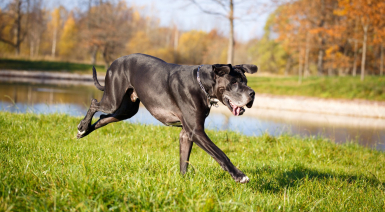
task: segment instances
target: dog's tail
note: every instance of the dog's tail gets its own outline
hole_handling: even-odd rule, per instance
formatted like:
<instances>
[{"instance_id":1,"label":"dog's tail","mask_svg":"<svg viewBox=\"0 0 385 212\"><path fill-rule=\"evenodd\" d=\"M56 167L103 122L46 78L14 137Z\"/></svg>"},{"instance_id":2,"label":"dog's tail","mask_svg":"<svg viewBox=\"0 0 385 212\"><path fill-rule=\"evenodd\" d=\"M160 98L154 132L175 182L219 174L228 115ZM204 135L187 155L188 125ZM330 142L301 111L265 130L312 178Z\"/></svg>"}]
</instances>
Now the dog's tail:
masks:
<instances>
[{"instance_id":1,"label":"dog's tail","mask_svg":"<svg viewBox=\"0 0 385 212\"><path fill-rule=\"evenodd\" d=\"M93 67L93 76L94 84L96 87L98 89L102 91L104 91L104 86L101 86L98 81L97 76L96 70L94 66Z\"/></svg>"}]
</instances>

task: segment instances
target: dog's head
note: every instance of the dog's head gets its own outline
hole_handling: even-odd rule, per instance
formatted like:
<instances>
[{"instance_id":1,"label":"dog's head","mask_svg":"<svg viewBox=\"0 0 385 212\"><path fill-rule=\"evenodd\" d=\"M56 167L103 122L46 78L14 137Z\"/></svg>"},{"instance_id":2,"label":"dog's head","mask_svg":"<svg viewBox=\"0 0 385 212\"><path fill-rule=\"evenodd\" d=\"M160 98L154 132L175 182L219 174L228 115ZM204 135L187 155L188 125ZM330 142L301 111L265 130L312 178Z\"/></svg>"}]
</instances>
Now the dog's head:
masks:
<instances>
[{"instance_id":1,"label":"dog's head","mask_svg":"<svg viewBox=\"0 0 385 212\"><path fill-rule=\"evenodd\" d=\"M215 75L214 77L215 83L213 91L218 100L228 107L231 112L236 116L241 115L245 112L244 106L251 108L254 101L255 93L251 88L247 86L247 81L246 77L244 73L246 72L251 74L256 73L258 69L257 66L249 64L245 64L233 66L230 64L215 64L211 66Z\"/></svg>"}]
</instances>

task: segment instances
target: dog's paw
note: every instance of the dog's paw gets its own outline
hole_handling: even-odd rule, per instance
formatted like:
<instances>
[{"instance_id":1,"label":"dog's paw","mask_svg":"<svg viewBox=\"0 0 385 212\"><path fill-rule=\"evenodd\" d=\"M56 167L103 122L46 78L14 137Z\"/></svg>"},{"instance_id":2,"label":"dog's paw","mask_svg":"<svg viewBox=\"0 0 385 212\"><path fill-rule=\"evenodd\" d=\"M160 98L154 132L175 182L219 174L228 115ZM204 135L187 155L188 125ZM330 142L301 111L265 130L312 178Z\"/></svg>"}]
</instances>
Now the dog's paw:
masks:
<instances>
[{"instance_id":1,"label":"dog's paw","mask_svg":"<svg viewBox=\"0 0 385 212\"><path fill-rule=\"evenodd\" d=\"M243 173L239 174L237 177L233 177L235 181L243 184L247 183L251 180L244 174Z\"/></svg>"},{"instance_id":2,"label":"dog's paw","mask_svg":"<svg viewBox=\"0 0 385 212\"><path fill-rule=\"evenodd\" d=\"M77 128L78 129L77 138L79 139L85 136L88 128L88 126L83 124L82 126L82 122L84 121L80 122ZM85 126L87 127L84 127Z\"/></svg>"},{"instance_id":3,"label":"dog's paw","mask_svg":"<svg viewBox=\"0 0 385 212\"><path fill-rule=\"evenodd\" d=\"M80 132L79 127L80 123L78 126L78 134L82 135L83 134L86 132L85 130L81 131Z\"/></svg>"},{"instance_id":4,"label":"dog's paw","mask_svg":"<svg viewBox=\"0 0 385 212\"><path fill-rule=\"evenodd\" d=\"M243 184L246 183L248 183L250 179L246 176L242 177L242 178L239 182Z\"/></svg>"}]
</instances>

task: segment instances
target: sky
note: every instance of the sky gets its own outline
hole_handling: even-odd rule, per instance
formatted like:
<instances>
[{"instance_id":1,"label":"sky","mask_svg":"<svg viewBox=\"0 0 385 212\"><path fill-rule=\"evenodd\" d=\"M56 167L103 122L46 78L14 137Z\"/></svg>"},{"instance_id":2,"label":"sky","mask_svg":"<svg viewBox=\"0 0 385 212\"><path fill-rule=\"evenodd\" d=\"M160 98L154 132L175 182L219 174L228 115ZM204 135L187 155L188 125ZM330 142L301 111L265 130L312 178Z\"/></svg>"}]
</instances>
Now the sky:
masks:
<instances>
[{"instance_id":1,"label":"sky","mask_svg":"<svg viewBox=\"0 0 385 212\"><path fill-rule=\"evenodd\" d=\"M209 31L215 28L226 35L229 33L229 22L226 18L218 16L207 14L203 12L196 6L185 0L130 0L129 3L139 6L147 6L147 12L154 11L159 18L162 26L168 26L172 23L175 23L181 30L190 30L194 29L198 30ZM243 18L253 20L239 21L235 21L235 39L241 41L246 41L256 37L261 37L263 34L263 28L269 14L267 12L263 13L255 8L256 12ZM241 13L245 13L245 7L258 6L255 0L251 0L241 5L239 10L235 5L235 16L239 17ZM209 5L202 5L206 9L213 10L217 9L220 11L217 5L213 7Z\"/></svg>"},{"instance_id":2,"label":"sky","mask_svg":"<svg viewBox=\"0 0 385 212\"><path fill-rule=\"evenodd\" d=\"M201 11L197 6L192 4L187 0L126 0L129 5L134 5L138 7L143 15L151 15L159 18L161 26L171 26L172 24L176 24L180 30L201 30L209 32L213 29L217 29L221 33L226 36L229 34L229 23L227 19L223 17L207 14ZM263 28L270 12L261 12L263 7L263 10L271 12L273 9L267 10L264 5L269 4L270 0L234 0L234 2L241 2L240 4L236 3L235 6L235 16L241 18L249 20L235 21L235 37L236 41L244 42L263 35ZM46 7L51 8L55 7L60 4L70 10L74 8L86 8L88 0L43 0ZM210 11L221 12L221 7L213 3L209 4L202 4L202 7ZM0 0L0 6L4 6L8 0ZM252 12L248 15L245 15L250 8ZM207 0L203 0L200 2L211 2Z\"/></svg>"}]
</instances>

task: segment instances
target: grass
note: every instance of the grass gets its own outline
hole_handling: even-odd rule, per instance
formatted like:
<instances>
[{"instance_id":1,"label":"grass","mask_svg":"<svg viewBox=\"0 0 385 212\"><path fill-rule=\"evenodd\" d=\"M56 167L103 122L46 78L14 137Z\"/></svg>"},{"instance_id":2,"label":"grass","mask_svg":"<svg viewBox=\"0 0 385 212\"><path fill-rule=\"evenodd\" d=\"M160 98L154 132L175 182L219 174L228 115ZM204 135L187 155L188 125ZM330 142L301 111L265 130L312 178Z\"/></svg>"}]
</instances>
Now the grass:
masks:
<instances>
[{"instance_id":1,"label":"grass","mask_svg":"<svg viewBox=\"0 0 385 212\"><path fill-rule=\"evenodd\" d=\"M60 71L73 73L76 72L84 72L90 74L92 73L92 65L88 64L72 63L68 62L48 61L33 61L17 59L0 59L0 69L22 70L41 71ZM95 64L95 68L98 70L105 70L104 66L96 65Z\"/></svg>"},{"instance_id":2,"label":"grass","mask_svg":"<svg viewBox=\"0 0 385 212\"><path fill-rule=\"evenodd\" d=\"M302 139L289 136L273 137L266 135L259 137L246 137L233 132L207 131L210 137L251 180L248 184L236 184L228 174L223 171L215 161L195 145L192 151L190 169L184 177L179 174L178 142L179 128L123 123L115 123L98 130L81 140L75 138L77 124L82 119L59 114L47 115L0 113L0 211L105 211L109 210L122 211L300 211L385 211L385 152L368 149L353 143L338 145L321 138Z\"/></svg>"},{"instance_id":3,"label":"grass","mask_svg":"<svg viewBox=\"0 0 385 212\"><path fill-rule=\"evenodd\" d=\"M254 89L258 93L262 93L278 95L299 96L306 96L324 98L347 99L359 99L368 100L385 101L385 77L373 76L366 76L365 80L361 81L359 76L357 77L345 76L347 77L309 77L304 79L300 85L297 77L248 77L248 85Z\"/></svg>"}]
</instances>

